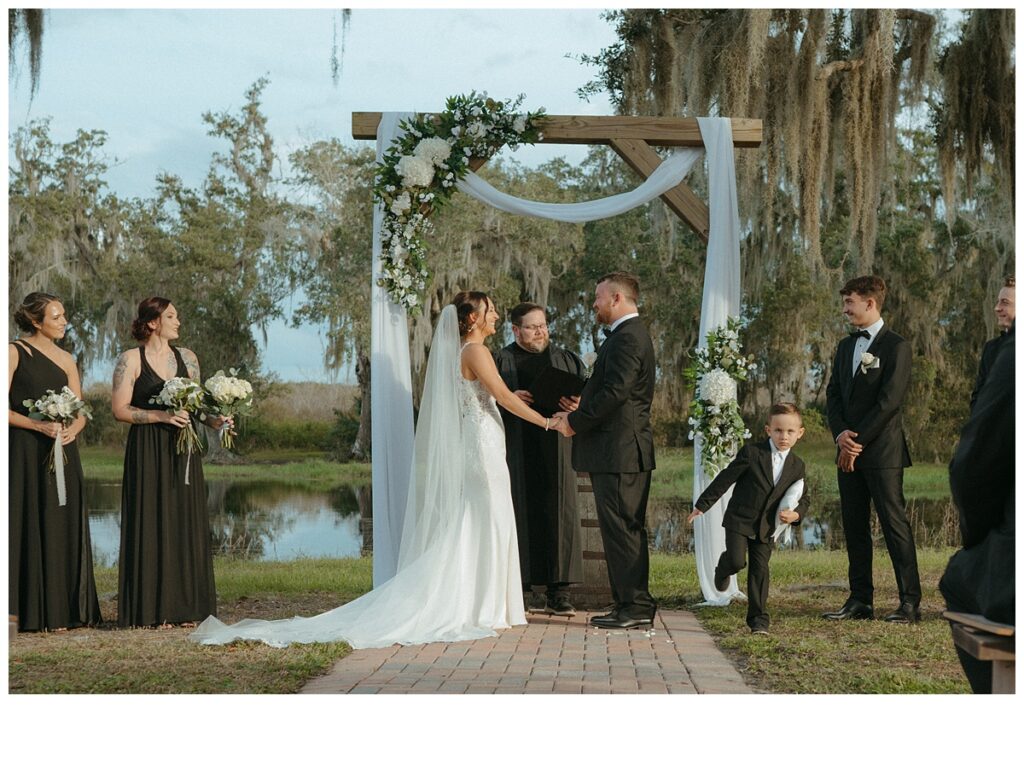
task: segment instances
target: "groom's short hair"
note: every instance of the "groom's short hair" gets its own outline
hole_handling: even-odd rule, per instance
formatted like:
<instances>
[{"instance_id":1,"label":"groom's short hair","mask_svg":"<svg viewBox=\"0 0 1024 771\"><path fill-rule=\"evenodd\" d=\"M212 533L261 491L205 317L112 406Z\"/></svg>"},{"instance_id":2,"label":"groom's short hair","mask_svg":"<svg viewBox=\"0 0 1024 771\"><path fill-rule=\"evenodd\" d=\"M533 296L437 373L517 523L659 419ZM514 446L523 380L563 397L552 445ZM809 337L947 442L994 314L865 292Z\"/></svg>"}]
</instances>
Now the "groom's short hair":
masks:
<instances>
[{"instance_id":1,"label":"groom's short hair","mask_svg":"<svg viewBox=\"0 0 1024 771\"><path fill-rule=\"evenodd\" d=\"M855 293L861 297L874 299L878 309L881 310L886 296L886 284L882 278L874 275L858 277L848 280L839 292L843 297Z\"/></svg>"},{"instance_id":2,"label":"groom's short hair","mask_svg":"<svg viewBox=\"0 0 1024 771\"><path fill-rule=\"evenodd\" d=\"M519 327L525 315L537 310L544 312L546 318L547 316L546 309L542 306L535 303L523 302L512 308L509 314L511 324L515 326Z\"/></svg>"},{"instance_id":3,"label":"groom's short hair","mask_svg":"<svg viewBox=\"0 0 1024 771\"><path fill-rule=\"evenodd\" d=\"M598 280L598 284L608 282L611 284L629 300L635 305L638 301L640 292L639 281L635 275L625 272L611 272L603 276Z\"/></svg>"}]
</instances>

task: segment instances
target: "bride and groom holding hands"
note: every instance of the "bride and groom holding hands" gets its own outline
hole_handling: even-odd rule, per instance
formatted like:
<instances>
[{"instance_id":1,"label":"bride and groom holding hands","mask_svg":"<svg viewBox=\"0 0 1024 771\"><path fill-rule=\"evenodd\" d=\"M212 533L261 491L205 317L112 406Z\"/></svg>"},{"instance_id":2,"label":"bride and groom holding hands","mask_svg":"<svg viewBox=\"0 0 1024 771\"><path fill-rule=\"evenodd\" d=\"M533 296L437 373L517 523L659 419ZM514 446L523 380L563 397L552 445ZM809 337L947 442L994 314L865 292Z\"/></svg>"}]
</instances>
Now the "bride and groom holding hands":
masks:
<instances>
[{"instance_id":1,"label":"bride and groom holding hands","mask_svg":"<svg viewBox=\"0 0 1024 771\"><path fill-rule=\"evenodd\" d=\"M477 639L526 622L519 555L503 424L497 405L536 427L572 436L572 468L590 473L615 605L611 612L591 620L598 627L626 629L652 623L656 607L648 588L648 543L645 519L655 452L649 414L656 381L653 343L637 312L638 280L628 273L610 273L597 282L594 307L598 322L610 326L575 410L544 417L506 386L484 341L496 332L497 312L491 299L481 292L460 292L442 311L433 337L414 444L414 459L396 575L362 597L318 616L271 621L247 619L228 626L211 615L189 637L202 644L225 644L237 639L259 640L279 648L294 642L346 641L354 648Z\"/></svg>"}]
</instances>

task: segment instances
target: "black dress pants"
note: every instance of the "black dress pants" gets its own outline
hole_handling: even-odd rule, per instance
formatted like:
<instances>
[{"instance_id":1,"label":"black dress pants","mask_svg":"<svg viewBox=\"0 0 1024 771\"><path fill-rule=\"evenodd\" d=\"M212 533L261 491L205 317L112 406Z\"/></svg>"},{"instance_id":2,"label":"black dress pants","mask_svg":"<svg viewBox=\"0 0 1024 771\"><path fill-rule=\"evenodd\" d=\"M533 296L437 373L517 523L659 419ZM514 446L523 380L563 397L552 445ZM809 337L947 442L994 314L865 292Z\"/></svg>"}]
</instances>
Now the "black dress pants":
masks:
<instances>
[{"instance_id":1,"label":"black dress pants","mask_svg":"<svg viewBox=\"0 0 1024 771\"><path fill-rule=\"evenodd\" d=\"M750 563L747 578L747 587L748 607L746 621L751 628L767 628L771 620L766 608L769 588L769 562L773 547L773 543L763 543L737 532L726 529L726 551L722 553L715 570L717 578L736 574L745 566L748 552Z\"/></svg>"},{"instance_id":2,"label":"black dress pants","mask_svg":"<svg viewBox=\"0 0 1024 771\"><path fill-rule=\"evenodd\" d=\"M656 606L649 592L649 564L648 535L646 527L646 509L650 486L651 471L632 473L590 473L608 570L612 596L619 611L635 618L651 618Z\"/></svg>"},{"instance_id":3,"label":"black dress pants","mask_svg":"<svg viewBox=\"0 0 1024 771\"><path fill-rule=\"evenodd\" d=\"M872 558L873 550L871 535L870 504L874 503L888 552L892 561L901 603L920 604L921 592L916 553L912 532L906 516L902 468L856 469L852 472L837 471L843 524L849 563L850 597L866 604L873 604Z\"/></svg>"}]
</instances>

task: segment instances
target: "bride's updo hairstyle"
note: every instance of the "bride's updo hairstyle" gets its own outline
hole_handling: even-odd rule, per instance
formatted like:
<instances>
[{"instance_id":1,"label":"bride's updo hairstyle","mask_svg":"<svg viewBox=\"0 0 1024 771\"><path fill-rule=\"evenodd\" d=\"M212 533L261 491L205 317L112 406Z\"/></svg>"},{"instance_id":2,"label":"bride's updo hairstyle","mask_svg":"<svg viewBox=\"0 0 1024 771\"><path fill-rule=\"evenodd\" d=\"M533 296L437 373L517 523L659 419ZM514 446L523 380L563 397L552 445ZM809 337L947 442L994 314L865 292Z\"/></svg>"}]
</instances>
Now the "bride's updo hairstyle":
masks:
<instances>
[{"instance_id":1,"label":"bride's updo hairstyle","mask_svg":"<svg viewBox=\"0 0 1024 771\"><path fill-rule=\"evenodd\" d=\"M462 291L453 297L450 304L455 305L458 321L460 337L465 337L472 329L475 323L469 319L471 314L477 314L477 321L487 310L489 299L488 294L478 291Z\"/></svg>"},{"instance_id":2,"label":"bride's updo hairstyle","mask_svg":"<svg viewBox=\"0 0 1024 771\"><path fill-rule=\"evenodd\" d=\"M43 325L46 307L53 302L61 302L57 296L42 292L32 292L25 297L20 306L14 313L14 320L16 324L23 332L32 333L36 330L35 324Z\"/></svg>"},{"instance_id":3,"label":"bride's updo hairstyle","mask_svg":"<svg viewBox=\"0 0 1024 771\"><path fill-rule=\"evenodd\" d=\"M136 318L132 321L131 330L132 337L140 341L146 341L154 331L149 326L150 322L158 321L163 313L171 303L168 299L154 296L142 300L139 304Z\"/></svg>"}]
</instances>

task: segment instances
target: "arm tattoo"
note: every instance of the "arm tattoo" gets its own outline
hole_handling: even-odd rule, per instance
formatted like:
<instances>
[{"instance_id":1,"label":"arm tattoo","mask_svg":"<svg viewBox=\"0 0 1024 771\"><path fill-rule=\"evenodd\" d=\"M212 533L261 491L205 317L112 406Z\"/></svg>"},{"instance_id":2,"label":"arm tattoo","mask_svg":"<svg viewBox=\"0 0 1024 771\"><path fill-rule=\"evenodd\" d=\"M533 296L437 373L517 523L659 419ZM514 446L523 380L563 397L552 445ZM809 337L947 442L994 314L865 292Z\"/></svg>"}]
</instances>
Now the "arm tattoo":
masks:
<instances>
[{"instance_id":1,"label":"arm tattoo","mask_svg":"<svg viewBox=\"0 0 1024 771\"><path fill-rule=\"evenodd\" d=\"M124 352L118 359L113 374L113 390L117 390L121 385L128 367L128 360L127 362L128 353Z\"/></svg>"},{"instance_id":2,"label":"arm tattoo","mask_svg":"<svg viewBox=\"0 0 1024 771\"><path fill-rule=\"evenodd\" d=\"M182 356L191 379L199 380L200 372L198 360L196 356L192 351L178 349L182 352Z\"/></svg>"},{"instance_id":3,"label":"arm tattoo","mask_svg":"<svg viewBox=\"0 0 1024 771\"><path fill-rule=\"evenodd\" d=\"M139 425L151 423L151 411L133 406L128 407L131 417L131 423Z\"/></svg>"}]
</instances>

